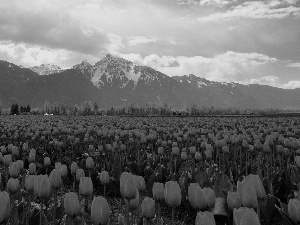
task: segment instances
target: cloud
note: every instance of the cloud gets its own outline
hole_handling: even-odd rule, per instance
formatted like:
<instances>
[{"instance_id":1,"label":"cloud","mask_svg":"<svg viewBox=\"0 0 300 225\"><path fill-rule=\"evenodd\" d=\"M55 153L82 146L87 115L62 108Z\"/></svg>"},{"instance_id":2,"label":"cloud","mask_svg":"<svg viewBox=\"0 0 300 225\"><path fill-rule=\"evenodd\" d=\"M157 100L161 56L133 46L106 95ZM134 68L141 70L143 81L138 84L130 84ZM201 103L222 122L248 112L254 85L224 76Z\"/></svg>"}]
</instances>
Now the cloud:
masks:
<instances>
[{"instance_id":1,"label":"cloud","mask_svg":"<svg viewBox=\"0 0 300 225\"><path fill-rule=\"evenodd\" d=\"M145 44L158 41L159 39L157 37L153 37L149 38L142 36L131 36L133 37L128 37L128 43L127 41L128 46L135 46L141 44Z\"/></svg>"},{"instance_id":2,"label":"cloud","mask_svg":"<svg viewBox=\"0 0 300 225\"><path fill-rule=\"evenodd\" d=\"M286 7L280 7L282 2L278 3L278 1L247 1L240 5L238 5L230 9L225 12L219 12L203 17L198 17L197 21L202 23L211 22L226 21L235 20L243 18L258 19L279 19L284 18L291 15L298 17L300 14L300 8L290 5Z\"/></svg>"},{"instance_id":3,"label":"cloud","mask_svg":"<svg viewBox=\"0 0 300 225\"><path fill-rule=\"evenodd\" d=\"M298 68L300 69L300 63L290 63L285 67Z\"/></svg>"},{"instance_id":4,"label":"cloud","mask_svg":"<svg viewBox=\"0 0 300 225\"><path fill-rule=\"evenodd\" d=\"M300 88L300 80L293 80L289 81L289 82L282 85L283 88L287 89L291 89Z\"/></svg>"},{"instance_id":5,"label":"cloud","mask_svg":"<svg viewBox=\"0 0 300 225\"><path fill-rule=\"evenodd\" d=\"M250 79L249 83L252 84L266 85L280 88L287 89L291 89L300 88L300 80L291 80L286 83L281 84L279 77L275 76L265 76L260 78L254 79Z\"/></svg>"},{"instance_id":6,"label":"cloud","mask_svg":"<svg viewBox=\"0 0 300 225\"><path fill-rule=\"evenodd\" d=\"M214 6L221 7L225 6L234 2L236 2L236 0L230 0L232 1L226 0L177 0L178 2L178 4L182 5L186 4L188 5L192 4L202 6Z\"/></svg>"},{"instance_id":7,"label":"cloud","mask_svg":"<svg viewBox=\"0 0 300 225\"><path fill-rule=\"evenodd\" d=\"M107 49L104 47L111 42L109 35L105 30L84 24L77 21L68 13L66 11L69 6L67 3L63 4L55 4L55 1L51 2L40 0L42 1L31 1L21 2L12 0L8 4L4 2L0 2L0 22L0 40L9 41L16 43L22 43L38 45L54 49L63 49L86 54L96 54Z\"/></svg>"}]
</instances>

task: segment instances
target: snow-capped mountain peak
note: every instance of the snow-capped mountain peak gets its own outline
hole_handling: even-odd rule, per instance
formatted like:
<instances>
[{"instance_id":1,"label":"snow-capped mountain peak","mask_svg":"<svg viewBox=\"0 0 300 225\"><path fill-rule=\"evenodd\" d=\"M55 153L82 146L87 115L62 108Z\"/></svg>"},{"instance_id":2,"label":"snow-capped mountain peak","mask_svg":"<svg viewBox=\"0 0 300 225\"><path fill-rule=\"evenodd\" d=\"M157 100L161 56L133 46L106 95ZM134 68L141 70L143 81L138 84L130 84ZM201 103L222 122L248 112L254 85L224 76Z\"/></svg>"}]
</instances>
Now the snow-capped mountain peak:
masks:
<instances>
[{"instance_id":1,"label":"snow-capped mountain peak","mask_svg":"<svg viewBox=\"0 0 300 225\"><path fill-rule=\"evenodd\" d=\"M36 73L40 75L47 75L57 73L59 73L63 71L63 69L60 69L62 68L56 65L46 64L42 64L39 66L29 67L29 69Z\"/></svg>"}]
</instances>

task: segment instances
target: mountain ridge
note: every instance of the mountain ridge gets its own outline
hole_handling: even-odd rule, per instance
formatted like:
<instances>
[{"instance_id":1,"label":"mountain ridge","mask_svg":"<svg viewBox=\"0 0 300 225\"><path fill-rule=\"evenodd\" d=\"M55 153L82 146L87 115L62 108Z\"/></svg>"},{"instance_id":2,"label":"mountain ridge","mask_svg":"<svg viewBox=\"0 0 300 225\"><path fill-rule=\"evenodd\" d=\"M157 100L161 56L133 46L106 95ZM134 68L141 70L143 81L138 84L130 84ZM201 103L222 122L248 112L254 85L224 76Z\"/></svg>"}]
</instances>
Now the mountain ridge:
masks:
<instances>
[{"instance_id":1,"label":"mountain ridge","mask_svg":"<svg viewBox=\"0 0 300 225\"><path fill-rule=\"evenodd\" d=\"M156 70L150 67L138 65L128 60L116 57L108 54L93 65L89 63L85 60L69 69L42 76L28 69L20 67L8 62L4 63L0 60L0 81L10 73L10 80L6 81L6 85L10 86L12 91L6 89L0 91L0 101L7 106L14 103L29 104L35 107L41 107L45 101L69 105L80 104L84 101L89 101L96 102L99 106L104 108L113 107L123 107L134 103L138 106L167 104L175 109L185 109L190 106L195 105L199 107L214 107L229 108L231 107L245 109L246 108L260 109L269 108L300 108L300 89L282 89L274 87L254 84L245 85L237 83L231 83L211 81L191 74L171 77Z\"/></svg>"}]
</instances>

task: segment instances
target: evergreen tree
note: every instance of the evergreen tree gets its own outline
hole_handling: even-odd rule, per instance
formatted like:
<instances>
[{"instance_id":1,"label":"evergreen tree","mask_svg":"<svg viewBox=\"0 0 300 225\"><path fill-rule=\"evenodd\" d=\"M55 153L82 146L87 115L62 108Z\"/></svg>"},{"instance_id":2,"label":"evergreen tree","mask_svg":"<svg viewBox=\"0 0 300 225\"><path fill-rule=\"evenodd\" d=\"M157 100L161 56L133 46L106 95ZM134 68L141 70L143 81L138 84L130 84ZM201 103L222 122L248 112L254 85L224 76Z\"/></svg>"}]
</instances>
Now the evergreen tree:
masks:
<instances>
[{"instance_id":1,"label":"evergreen tree","mask_svg":"<svg viewBox=\"0 0 300 225\"><path fill-rule=\"evenodd\" d=\"M26 108L26 112L30 112L31 110L31 108L29 104L28 104Z\"/></svg>"}]
</instances>

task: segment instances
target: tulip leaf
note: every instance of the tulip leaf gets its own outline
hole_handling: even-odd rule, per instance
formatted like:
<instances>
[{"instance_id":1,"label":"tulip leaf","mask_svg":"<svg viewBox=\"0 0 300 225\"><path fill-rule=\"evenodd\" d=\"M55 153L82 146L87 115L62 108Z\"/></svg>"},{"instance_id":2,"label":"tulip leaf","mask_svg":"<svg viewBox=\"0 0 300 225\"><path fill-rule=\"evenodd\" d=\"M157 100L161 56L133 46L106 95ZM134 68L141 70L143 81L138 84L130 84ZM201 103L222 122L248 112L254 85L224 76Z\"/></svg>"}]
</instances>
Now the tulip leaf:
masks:
<instances>
[{"instance_id":1,"label":"tulip leaf","mask_svg":"<svg viewBox=\"0 0 300 225\"><path fill-rule=\"evenodd\" d=\"M233 191L233 186L228 176L222 172L218 174L214 183L214 185L213 187L216 197L226 198L226 197L223 192L223 190L227 191Z\"/></svg>"},{"instance_id":2,"label":"tulip leaf","mask_svg":"<svg viewBox=\"0 0 300 225\"><path fill-rule=\"evenodd\" d=\"M264 218L267 223L267 225L270 225L272 221L272 220L275 210L276 197L275 196L267 195L263 200L259 201L259 202L261 209L261 216L262 214Z\"/></svg>"}]
</instances>

